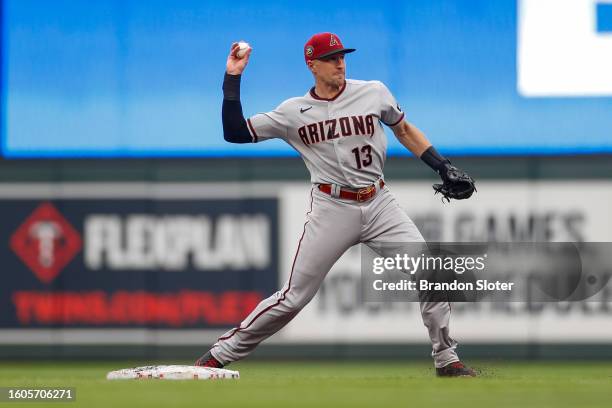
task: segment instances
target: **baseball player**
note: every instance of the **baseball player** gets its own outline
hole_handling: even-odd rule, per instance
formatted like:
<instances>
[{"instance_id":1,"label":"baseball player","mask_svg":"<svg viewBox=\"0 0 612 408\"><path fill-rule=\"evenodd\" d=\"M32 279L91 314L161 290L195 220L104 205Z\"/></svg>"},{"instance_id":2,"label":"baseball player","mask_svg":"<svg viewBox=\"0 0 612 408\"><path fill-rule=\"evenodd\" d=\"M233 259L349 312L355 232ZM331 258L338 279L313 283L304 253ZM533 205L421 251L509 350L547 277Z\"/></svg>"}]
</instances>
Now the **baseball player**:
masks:
<instances>
[{"instance_id":1,"label":"baseball player","mask_svg":"<svg viewBox=\"0 0 612 408\"><path fill-rule=\"evenodd\" d=\"M261 342L289 323L314 296L331 267L347 249L361 242L374 248L383 243L424 242L423 238L413 222L400 207L386 185L383 176L387 142L382 124L390 127L400 142L439 174L444 182L433 187L447 198L468 198L474 190L474 181L438 153L421 131L404 119L404 113L384 83L345 79L345 54L356 51L345 47L334 33L320 33L311 37L304 47L305 62L314 77L315 84L304 96L287 99L271 112L257 114L244 120L240 98L240 79L249 59L251 50L240 56L238 43L232 44L223 85L222 120L225 140L232 143L259 143L272 138L281 138L299 152L311 174L310 208L292 265L289 278L282 289L260 303L240 325L221 336L208 352L195 362L197 366L221 367L245 357ZM432 344L434 362L438 376L475 376L474 371L463 364L456 354L457 343L449 334L450 304L446 301L422 301L419 307Z\"/></svg>"}]
</instances>

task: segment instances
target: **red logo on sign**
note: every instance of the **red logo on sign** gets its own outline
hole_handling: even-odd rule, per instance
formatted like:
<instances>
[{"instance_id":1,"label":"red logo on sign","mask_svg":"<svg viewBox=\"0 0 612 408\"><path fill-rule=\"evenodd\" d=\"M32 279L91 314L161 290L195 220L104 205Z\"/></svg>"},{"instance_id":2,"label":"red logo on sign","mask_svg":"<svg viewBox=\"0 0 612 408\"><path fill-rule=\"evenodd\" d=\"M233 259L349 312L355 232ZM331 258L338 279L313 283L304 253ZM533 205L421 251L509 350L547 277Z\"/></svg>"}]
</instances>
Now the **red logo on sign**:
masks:
<instances>
[{"instance_id":1,"label":"red logo on sign","mask_svg":"<svg viewBox=\"0 0 612 408\"><path fill-rule=\"evenodd\" d=\"M50 283L80 250L82 245L80 235L57 210L51 203L42 203L13 234L10 241L10 247L19 257L34 273L41 282Z\"/></svg>"}]
</instances>

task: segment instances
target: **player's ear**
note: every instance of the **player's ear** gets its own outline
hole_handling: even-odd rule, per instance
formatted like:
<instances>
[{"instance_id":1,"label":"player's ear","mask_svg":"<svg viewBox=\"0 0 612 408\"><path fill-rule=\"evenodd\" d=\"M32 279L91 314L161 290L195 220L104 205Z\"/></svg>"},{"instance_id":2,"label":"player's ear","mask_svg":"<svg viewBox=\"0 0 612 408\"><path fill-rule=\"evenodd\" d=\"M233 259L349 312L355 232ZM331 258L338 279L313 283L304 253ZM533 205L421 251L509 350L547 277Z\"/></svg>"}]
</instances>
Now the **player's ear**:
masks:
<instances>
[{"instance_id":1,"label":"player's ear","mask_svg":"<svg viewBox=\"0 0 612 408\"><path fill-rule=\"evenodd\" d=\"M315 72L315 61L313 60L309 60L311 61L307 61L307 65L310 71L313 73Z\"/></svg>"}]
</instances>

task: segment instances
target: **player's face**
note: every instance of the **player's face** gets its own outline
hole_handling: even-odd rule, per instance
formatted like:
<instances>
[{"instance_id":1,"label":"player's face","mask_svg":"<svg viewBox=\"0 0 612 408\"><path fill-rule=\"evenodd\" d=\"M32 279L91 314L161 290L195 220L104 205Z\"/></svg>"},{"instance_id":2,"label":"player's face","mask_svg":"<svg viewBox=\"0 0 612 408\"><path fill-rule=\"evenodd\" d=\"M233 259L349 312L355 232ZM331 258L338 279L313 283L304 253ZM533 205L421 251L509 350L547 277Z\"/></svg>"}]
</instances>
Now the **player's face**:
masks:
<instances>
[{"instance_id":1,"label":"player's face","mask_svg":"<svg viewBox=\"0 0 612 408\"><path fill-rule=\"evenodd\" d=\"M311 69L316 79L333 87L339 88L344 84L345 78L345 70L346 68L344 54L338 54L326 58L312 61Z\"/></svg>"}]
</instances>

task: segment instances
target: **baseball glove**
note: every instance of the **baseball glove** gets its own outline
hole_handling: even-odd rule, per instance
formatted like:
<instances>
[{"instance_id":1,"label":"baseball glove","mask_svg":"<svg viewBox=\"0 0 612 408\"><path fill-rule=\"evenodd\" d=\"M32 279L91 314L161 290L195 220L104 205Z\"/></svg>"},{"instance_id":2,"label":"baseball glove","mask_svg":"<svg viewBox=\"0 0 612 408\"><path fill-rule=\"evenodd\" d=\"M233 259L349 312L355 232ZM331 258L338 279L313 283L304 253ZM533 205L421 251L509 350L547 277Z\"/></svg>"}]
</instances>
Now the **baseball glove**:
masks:
<instances>
[{"instance_id":1,"label":"baseball glove","mask_svg":"<svg viewBox=\"0 0 612 408\"><path fill-rule=\"evenodd\" d=\"M442 177L443 184L434 184L433 188L436 194L440 193L448 203L452 199L460 200L469 198L476 191L475 181L465 172L449 164L445 172Z\"/></svg>"}]
</instances>

